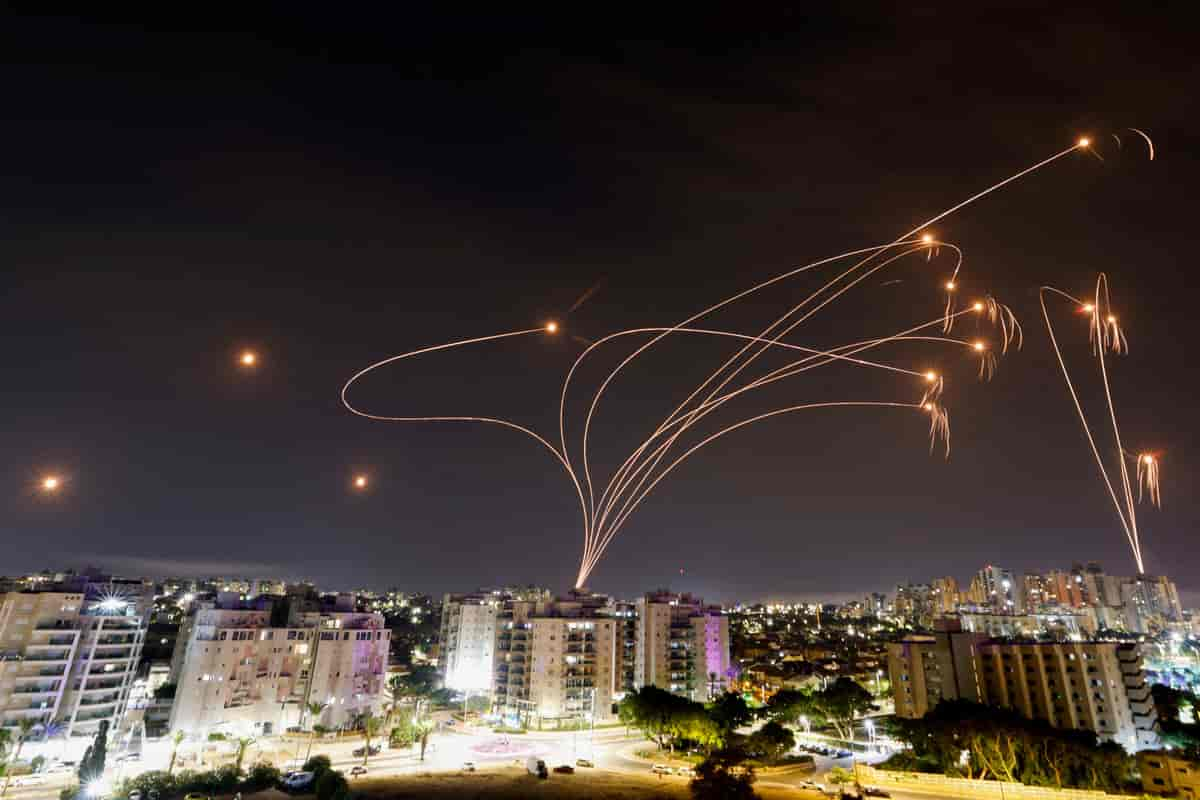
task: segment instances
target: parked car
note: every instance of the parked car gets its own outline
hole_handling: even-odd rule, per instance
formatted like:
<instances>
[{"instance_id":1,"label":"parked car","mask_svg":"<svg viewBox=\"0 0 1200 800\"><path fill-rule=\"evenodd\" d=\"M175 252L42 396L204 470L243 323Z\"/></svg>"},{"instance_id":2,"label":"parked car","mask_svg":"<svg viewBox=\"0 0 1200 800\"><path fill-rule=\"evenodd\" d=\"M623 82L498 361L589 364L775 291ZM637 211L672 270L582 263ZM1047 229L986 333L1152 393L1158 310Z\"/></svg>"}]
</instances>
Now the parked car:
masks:
<instances>
[{"instance_id":1,"label":"parked car","mask_svg":"<svg viewBox=\"0 0 1200 800\"><path fill-rule=\"evenodd\" d=\"M573 766L564 764L555 767L553 771L556 773L565 774L572 774L575 772L575 768Z\"/></svg>"},{"instance_id":2,"label":"parked car","mask_svg":"<svg viewBox=\"0 0 1200 800\"><path fill-rule=\"evenodd\" d=\"M125 763L140 762L142 759L141 753L137 752L127 753L119 755L114 759L115 763Z\"/></svg>"},{"instance_id":3,"label":"parked car","mask_svg":"<svg viewBox=\"0 0 1200 800\"><path fill-rule=\"evenodd\" d=\"M589 768L594 768L594 763L590 760L581 758L576 761L576 767Z\"/></svg>"},{"instance_id":4,"label":"parked car","mask_svg":"<svg viewBox=\"0 0 1200 800\"><path fill-rule=\"evenodd\" d=\"M472 761L464 761L462 766L462 770L468 772L473 772L477 770L477 766L476 762Z\"/></svg>"},{"instance_id":5,"label":"parked car","mask_svg":"<svg viewBox=\"0 0 1200 800\"><path fill-rule=\"evenodd\" d=\"M652 767L652 773L657 774L661 774L668 775L672 773L672 769L668 765L660 764L654 764Z\"/></svg>"},{"instance_id":6,"label":"parked car","mask_svg":"<svg viewBox=\"0 0 1200 800\"><path fill-rule=\"evenodd\" d=\"M60 761L52 764L45 770L46 773L53 774L68 772L72 772L76 770L76 763L73 761Z\"/></svg>"},{"instance_id":7,"label":"parked car","mask_svg":"<svg viewBox=\"0 0 1200 800\"><path fill-rule=\"evenodd\" d=\"M888 792L878 787L864 787L862 792L864 796L871 797L886 798L890 798L891 796Z\"/></svg>"},{"instance_id":8,"label":"parked car","mask_svg":"<svg viewBox=\"0 0 1200 800\"><path fill-rule=\"evenodd\" d=\"M355 757L360 758L367 754L367 749L363 746L352 751L352 756ZM381 752L381 747L377 746L371 746L368 754L372 756L377 755Z\"/></svg>"},{"instance_id":9,"label":"parked car","mask_svg":"<svg viewBox=\"0 0 1200 800\"><path fill-rule=\"evenodd\" d=\"M798 788L803 789L819 791L824 791L825 788L823 784L810 780L802 780L797 784Z\"/></svg>"},{"instance_id":10,"label":"parked car","mask_svg":"<svg viewBox=\"0 0 1200 800\"><path fill-rule=\"evenodd\" d=\"M304 789L313 782L315 775L312 771L302 771L288 774L281 782L282 786L287 790L298 791ZM189 798L184 800L191 800Z\"/></svg>"},{"instance_id":11,"label":"parked car","mask_svg":"<svg viewBox=\"0 0 1200 800\"><path fill-rule=\"evenodd\" d=\"M836 753L836 758L840 759L849 758L853 755L851 751L845 750L838 750Z\"/></svg>"},{"instance_id":12,"label":"parked car","mask_svg":"<svg viewBox=\"0 0 1200 800\"><path fill-rule=\"evenodd\" d=\"M12 782L17 786L23 786L40 785L45 783L45 775L41 773L35 773L16 777Z\"/></svg>"},{"instance_id":13,"label":"parked car","mask_svg":"<svg viewBox=\"0 0 1200 800\"><path fill-rule=\"evenodd\" d=\"M683 766L675 768L675 774L682 777L690 778L694 778L696 774L694 768L687 766Z\"/></svg>"},{"instance_id":14,"label":"parked car","mask_svg":"<svg viewBox=\"0 0 1200 800\"><path fill-rule=\"evenodd\" d=\"M353 777L364 775L368 773L367 767L361 765L357 765L352 767L349 774Z\"/></svg>"}]
</instances>

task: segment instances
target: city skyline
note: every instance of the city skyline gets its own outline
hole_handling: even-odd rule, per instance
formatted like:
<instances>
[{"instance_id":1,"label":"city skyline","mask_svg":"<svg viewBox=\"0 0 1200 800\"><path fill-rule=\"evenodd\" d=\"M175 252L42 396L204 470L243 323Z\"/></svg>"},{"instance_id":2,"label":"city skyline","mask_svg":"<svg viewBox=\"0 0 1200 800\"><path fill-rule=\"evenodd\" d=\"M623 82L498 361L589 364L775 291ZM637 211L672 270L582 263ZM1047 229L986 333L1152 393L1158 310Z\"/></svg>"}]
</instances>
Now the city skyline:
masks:
<instances>
[{"instance_id":1,"label":"city skyline","mask_svg":"<svg viewBox=\"0 0 1200 800\"><path fill-rule=\"evenodd\" d=\"M554 403L539 406L584 344L615 329L679 321L716 298L828 253L890 240L921 220L1084 136L1095 137L1104 161L1080 152L948 221L936 233L965 247L967 267L1025 323L1025 345L983 386L966 360L943 360L956 443L949 462L930 457L921 421L799 417L740 432L678 471L614 542L588 585L621 595L659 584L719 600L851 596L940 575L968 576L988 561L1022 571L1096 559L1116 575L1133 573L1126 541L1087 451L1037 314L1036 287L1049 283L1080 295L1105 271L1132 350L1111 366L1128 447L1163 451L1163 510L1145 507L1140 521L1147 573L1170 575L1195 605L1200 559L1189 544L1200 518L1186 488L1196 483L1196 436L1183 409L1197 387L1188 363L1191 308L1186 190L1198 172L1189 122L1194 58L1174 36L1143 37L1114 16L1076 20L1064 9L1042 28L966 15L934 31L917 11L872 26L832 11L787 35L708 52L727 27L698 21L684 51L644 42L594 43L575 59L558 59L530 29L498 45L489 30L430 24L429 43L398 52L384 36L299 15L273 31L274 50L241 35L31 18L15 23L40 50L18 49L5 216L9 288L0 320L9 355L3 484L10 571L93 564L127 574L256 570L342 586L401 586L426 591L520 580L566 589L578 569L577 510L545 455L506 432L374 426L345 414L336 401L341 382L366 362L444 341L559 322L555 338L508 344L399 373L364 399L402 412L514 415L538 430L555 430ZM635 375L668 413L702 352L685 342ZM900 291L938 293L919 260L865 296L881 332L910 317L894 303ZM636 442L642 399L617 388L599 414ZM1087 364L1087 330L1056 320L1065 349ZM1011 33L967 53L968 34L993 25ZM1153 162L1140 142L1108 138L1132 125L1153 134ZM913 49L890 35L914 24L934 43ZM1033 58L1013 66L997 42L1016 38ZM221 70L193 71L217 42L227 61ZM727 326L748 334L765 308L757 305ZM904 353L905 366L924 369L925 353ZM935 53L948 49L960 59L950 71Z\"/></svg>"}]
</instances>

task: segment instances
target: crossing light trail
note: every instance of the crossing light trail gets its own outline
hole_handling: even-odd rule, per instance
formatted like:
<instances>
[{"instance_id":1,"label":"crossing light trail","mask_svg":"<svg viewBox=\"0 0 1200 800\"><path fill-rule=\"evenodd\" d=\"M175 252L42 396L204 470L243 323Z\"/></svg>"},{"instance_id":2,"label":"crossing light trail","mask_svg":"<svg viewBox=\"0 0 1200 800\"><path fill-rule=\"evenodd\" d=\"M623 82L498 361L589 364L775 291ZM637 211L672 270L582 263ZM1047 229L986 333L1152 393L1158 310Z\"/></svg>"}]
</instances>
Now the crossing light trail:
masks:
<instances>
[{"instance_id":1,"label":"crossing light trail","mask_svg":"<svg viewBox=\"0 0 1200 800\"><path fill-rule=\"evenodd\" d=\"M1159 475L1159 461L1155 454L1147 452L1131 455L1124 449L1112 394L1105 353L1128 354L1128 342L1112 308L1106 274L1101 273L1097 277L1093 299L1081 300L1055 287L1045 286L1040 288L1039 299L1047 333L1097 467L1114 505L1122 529L1131 548L1138 574L1145 572L1132 483L1138 484L1138 502L1146 496L1154 506L1161 506ZM1081 402L1058 340L1047 304L1047 298L1065 300L1072 304L1076 314L1086 318L1093 355L1097 363L1114 446L1107 461L1115 461L1120 485L1115 487L1105 459ZM1132 456L1136 472L1131 480L1128 462Z\"/></svg>"},{"instance_id":2,"label":"crossing light trail","mask_svg":"<svg viewBox=\"0 0 1200 800\"><path fill-rule=\"evenodd\" d=\"M548 450L567 474L579 504L583 545L576 586L583 587L611 544L643 501L683 462L707 446L748 425L802 412L825 414L834 421L842 411L906 411L928 419L931 453L941 443L948 458L950 442L949 413L944 401L948 378L961 358L975 361L979 378L990 380L1003 354L1021 347L1024 335L1013 311L987 293L974 294L963 271L964 257L958 246L939 237L931 226L995 192L1076 152L1089 151L1092 142L1085 136L1071 146L1018 171L930 217L892 241L852 250L798 266L734 294L672 325L646 326L616 331L593 340L573 332L559 320L541 326L433 345L379 360L356 373L343 386L340 399L349 411L368 420L392 422L463 422L499 425L526 435ZM562 333L586 345L567 371L559 392L559 433L557 445L529 427L498 417L469 415L404 416L373 413L350 403L350 388L373 371L398 362L443 351ZM640 441L609 475L596 474L589 442L602 396L628 365L647 354L668 337L738 344L734 355L718 360L713 371ZM904 286L930 286L943 297L934 317L891 332L873 333L863 329L873 318L869 311L858 316L845 345L815 347L793 340L805 323L840 302L879 272L916 267L922 280L902 282ZM753 333L730 330L705 320L746 298L782 287L789 279L823 270L833 272L819 287ZM797 378L832 365L894 377L900 396L796 401ZM640 342L586 394L586 410L573 448L568 429L571 389L584 363L599 352L632 340ZM765 392L784 395L776 408L739 419L732 412L740 398ZM1139 489L1158 499L1158 462L1139 458L1136 472ZM1108 348L1124 347L1124 335L1107 309L1094 334ZM932 352L902 363L878 355L899 344L928 346ZM757 364L764 353L791 355L789 363L765 370ZM961 337L954 330L964 317L974 318L975 334ZM717 430L698 431L698 426L714 420Z\"/></svg>"}]
</instances>

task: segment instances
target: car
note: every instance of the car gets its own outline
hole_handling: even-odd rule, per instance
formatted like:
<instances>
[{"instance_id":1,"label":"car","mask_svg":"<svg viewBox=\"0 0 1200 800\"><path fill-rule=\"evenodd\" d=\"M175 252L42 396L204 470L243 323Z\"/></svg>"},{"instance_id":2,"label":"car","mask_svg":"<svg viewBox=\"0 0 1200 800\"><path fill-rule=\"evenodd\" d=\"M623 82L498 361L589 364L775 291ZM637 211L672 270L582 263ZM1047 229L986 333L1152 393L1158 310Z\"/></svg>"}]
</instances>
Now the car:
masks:
<instances>
[{"instance_id":1,"label":"car","mask_svg":"<svg viewBox=\"0 0 1200 800\"><path fill-rule=\"evenodd\" d=\"M891 796L888 792L878 787L864 787L862 791L863 796L883 798L890 798Z\"/></svg>"},{"instance_id":2,"label":"car","mask_svg":"<svg viewBox=\"0 0 1200 800\"><path fill-rule=\"evenodd\" d=\"M185 795L184 800L212 800L209 796L203 793L197 792L190 792Z\"/></svg>"},{"instance_id":3,"label":"car","mask_svg":"<svg viewBox=\"0 0 1200 800\"><path fill-rule=\"evenodd\" d=\"M352 751L352 757L360 758L367 754L367 748L358 748ZM371 746L369 749L369 755L373 756L377 755L381 752L381 748L377 746Z\"/></svg>"},{"instance_id":4,"label":"car","mask_svg":"<svg viewBox=\"0 0 1200 800\"><path fill-rule=\"evenodd\" d=\"M593 768L594 764L591 760L582 758L576 760L576 766L583 768Z\"/></svg>"},{"instance_id":5,"label":"car","mask_svg":"<svg viewBox=\"0 0 1200 800\"><path fill-rule=\"evenodd\" d=\"M572 774L575 772L575 768L573 766L564 764L557 766L552 770L556 773L563 774Z\"/></svg>"},{"instance_id":6,"label":"car","mask_svg":"<svg viewBox=\"0 0 1200 800\"><path fill-rule=\"evenodd\" d=\"M41 773L35 773L16 777L13 782L17 786L21 786L40 785L45 783L45 775Z\"/></svg>"},{"instance_id":7,"label":"car","mask_svg":"<svg viewBox=\"0 0 1200 800\"><path fill-rule=\"evenodd\" d=\"M462 770L468 772L473 772L477 770L476 762L472 761L464 761L462 766Z\"/></svg>"},{"instance_id":8,"label":"car","mask_svg":"<svg viewBox=\"0 0 1200 800\"><path fill-rule=\"evenodd\" d=\"M820 791L823 791L825 787L820 783L810 780L802 780L796 785L801 789Z\"/></svg>"},{"instance_id":9,"label":"car","mask_svg":"<svg viewBox=\"0 0 1200 800\"><path fill-rule=\"evenodd\" d=\"M683 766L675 768L675 774L682 777L693 778L696 774L694 769L689 766Z\"/></svg>"},{"instance_id":10,"label":"car","mask_svg":"<svg viewBox=\"0 0 1200 800\"><path fill-rule=\"evenodd\" d=\"M141 753L133 752L135 753L127 753L116 756L115 763L124 763L139 762L142 760Z\"/></svg>"},{"instance_id":11,"label":"car","mask_svg":"<svg viewBox=\"0 0 1200 800\"><path fill-rule=\"evenodd\" d=\"M364 775L368 773L367 767L361 765L357 765L352 767L349 774L352 777Z\"/></svg>"},{"instance_id":12,"label":"car","mask_svg":"<svg viewBox=\"0 0 1200 800\"><path fill-rule=\"evenodd\" d=\"M672 773L672 769L668 766L663 764L654 764L652 767L652 773L657 774L661 774L668 775Z\"/></svg>"},{"instance_id":13,"label":"car","mask_svg":"<svg viewBox=\"0 0 1200 800\"><path fill-rule=\"evenodd\" d=\"M315 775L312 771L302 771L288 774L281 782L282 786L288 790L301 790L305 788L313 782Z\"/></svg>"},{"instance_id":14,"label":"car","mask_svg":"<svg viewBox=\"0 0 1200 800\"><path fill-rule=\"evenodd\" d=\"M854 754L850 751L846 750L838 750L836 753L836 757L839 759L850 758Z\"/></svg>"},{"instance_id":15,"label":"car","mask_svg":"<svg viewBox=\"0 0 1200 800\"><path fill-rule=\"evenodd\" d=\"M44 772L51 774L76 771L76 763L73 761L60 761L50 765Z\"/></svg>"}]
</instances>

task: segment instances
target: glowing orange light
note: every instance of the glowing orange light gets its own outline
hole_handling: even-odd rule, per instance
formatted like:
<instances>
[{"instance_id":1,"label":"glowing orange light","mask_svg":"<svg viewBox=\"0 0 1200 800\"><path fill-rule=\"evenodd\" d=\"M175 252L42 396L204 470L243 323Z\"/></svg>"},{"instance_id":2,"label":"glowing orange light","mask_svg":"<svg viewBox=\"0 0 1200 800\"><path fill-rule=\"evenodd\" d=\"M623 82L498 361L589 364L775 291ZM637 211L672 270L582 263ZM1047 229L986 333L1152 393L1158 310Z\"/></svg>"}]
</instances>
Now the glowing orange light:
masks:
<instances>
[{"instance_id":1,"label":"glowing orange light","mask_svg":"<svg viewBox=\"0 0 1200 800\"><path fill-rule=\"evenodd\" d=\"M368 484L368 480L367 476L363 475L359 475L354 478L354 484L355 488L360 489L366 488Z\"/></svg>"},{"instance_id":2,"label":"glowing orange light","mask_svg":"<svg viewBox=\"0 0 1200 800\"><path fill-rule=\"evenodd\" d=\"M984 304L978 301L973 304L973 308L976 312L980 312L984 310Z\"/></svg>"},{"instance_id":3,"label":"glowing orange light","mask_svg":"<svg viewBox=\"0 0 1200 800\"><path fill-rule=\"evenodd\" d=\"M927 371L924 376L928 382L934 382L938 377L936 373L932 371Z\"/></svg>"},{"instance_id":4,"label":"glowing orange light","mask_svg":"<svg viewBox=\"0 0 1200 800\"><path fill-rule=\"evenodd\" d=\"M982 351L986 348L984 342L980 341L975 341L971 346L977 351Z\"/></svg>"},{"instance_id":5,"label":"glowing orange light","mask_svg":"<svg viewBox=\"0 0 1200 800\"><path fill-rule=\"evenodd\" d=\"M1095 310L1095 306L1091 303L1087 303L1082 306L1081 311L1084 313L1091 313Z\"/></svg>"},{"instance_id":6,"label":"glowing orange light","mask_svg":"<svg viewBox=\"0 0 1200 800\"><path fill-rule=\"evenodd\" d=\"M57 476L51 475L46 477L42 480L41 485L43 490L49 492L54 492L59 488L61 481Z\"/></svg>"},{"instance_id":7,"label":"glowing orange light","mask_svg":"<svg viewBox=\"0 0 1200 800\"><path fill-rule=\"evenodd\" d=\"M244 351L240 357L240 363L244 366L254 366L257 362L257 355L252 351Z\"/></svg>"},{"instance_id":8,"label":"glowing orange light","mask_svg":"<svg viewBox=\"0 0 1200 800\"><path fill-rule=\"evenodd\" d=\"M922 235L921 240L922 242L927 244L932 243L934 237L930 234L926 233L927 234Z\"/></svg>"},{"instance_id":9,"label":"glowing orange light","mask_svg":"<svg viewBox=\"0 0 1200 800\"><path fill-rule=\"evenodd\" d=\"M1143 455L1143 462L1148 465L1153 464L1154 462L1154 457L1151 455Z\"/></svg>"},{"instance_id":10,"label":"glowing orange light","mask_svg":"<svg viewBox=\"0 0 1200 800\"><path fill-rule=\"evenodd\" d=\"M956 287L955 281L946 281L945 288L949 291L953 291Z\"/></svg>"},{"instance_id":11,"label":"glowing orange light","mask_svg":"<svg viewBox=\"0 0 1200 800\"><path fill-rule=\"evenodd\" d=\"M555 322L549 322L545 327L546 331L550 333L556 333L558 329L558 324Z\"/></svg>"},{"instance_id":12,"label":"glowing orange light","mask_svg":"<svg viewBox=\"0 0 1200 800\"><path fill-rule=\"evenodd\" d=\"M1079 147L1084 148L1088 147L1090 144L1090 139L1086 137L1082 137L1078 140L1077 144Z\"/></svg>"},{"instance_id":13,"label":"glowing orange light","mask_svg":"<svg viewBox=\"0 0 1200 800\"><path fill-rule=\"evenodd\" d=\"M1111 324L1116 323L1117 319L1114 315L1109 315L1107 318L1107 322Z\"/></svg>"},{"instance_id":14,"label":"glowing orange light","mask_svg":"<svg viewBox=\"0 0 1200 800\"><path fill-rule=\"evenodd\" d=\"M931 403L926 403L924 406L924 410L929 411L933 411L935 406Z\"/></svg>"}]
</instances>

